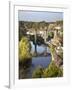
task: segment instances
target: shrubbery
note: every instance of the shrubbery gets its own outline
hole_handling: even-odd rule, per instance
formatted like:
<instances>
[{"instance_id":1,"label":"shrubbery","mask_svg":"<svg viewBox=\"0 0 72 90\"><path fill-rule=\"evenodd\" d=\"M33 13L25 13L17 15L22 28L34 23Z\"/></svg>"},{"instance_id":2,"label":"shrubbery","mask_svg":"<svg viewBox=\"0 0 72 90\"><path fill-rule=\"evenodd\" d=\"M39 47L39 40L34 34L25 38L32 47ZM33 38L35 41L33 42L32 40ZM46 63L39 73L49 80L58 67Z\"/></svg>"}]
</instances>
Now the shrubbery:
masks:
<instances>
[{"instance_id":1,"label":"shrubbery","mask_svg":"<svg viewBox=\"0 0 72 90\"><path fill-rule=\"evenodd\" d=\"M25 61L30 59L31 61L31 56L30 52L31 48L31 45L26 37L22 37L22 38L19 43L19 62L25 62Z\"/></svg>"},{"instance_id":2,"label":"shrubbery","mask_svg":"<svg viewBox=\"0 0 72 90\"><path fill-rule=\"evenodd\" d=\"M52 61L49 66L45 69L44 69L41 67L37 67L35 71L33 73L32 77L35 78L41 78L54 77L62 77L63 75L63 73L61 69L55 65L56 64Z\"/></svg>"},{"instance_id":3,"label":"shrubbery","mask_svg":"<svg viewBox=\"0 0 72 90\"><path fill-rule=\"evenodd\" d=\"M48 36L47 40L51 40L54 36L54 33L52 32L48 32Z\"/></svg>"},{"instance_id":4,"label":"shrubbery","mask_svg":"<svg viewBox=\"0 0 72 90\"><path fill-rule=\"evenodd\" d=\"M55 65L56 64L52 61L49 66L49 67L45 69L43 76L46 77L61 77L63 74L61 69Z\"/></svg>"},{"instance_id":5,"label":"shrubbery","mask_svg":"<svg viewBox=\"0 0 72 90\"><path fill-rule=\"evenodd\" d=\"M38 66L34 71L32 75L33 78L41 78L43 73L43 68L40 66Z\"/></svg>"}]
</instances>

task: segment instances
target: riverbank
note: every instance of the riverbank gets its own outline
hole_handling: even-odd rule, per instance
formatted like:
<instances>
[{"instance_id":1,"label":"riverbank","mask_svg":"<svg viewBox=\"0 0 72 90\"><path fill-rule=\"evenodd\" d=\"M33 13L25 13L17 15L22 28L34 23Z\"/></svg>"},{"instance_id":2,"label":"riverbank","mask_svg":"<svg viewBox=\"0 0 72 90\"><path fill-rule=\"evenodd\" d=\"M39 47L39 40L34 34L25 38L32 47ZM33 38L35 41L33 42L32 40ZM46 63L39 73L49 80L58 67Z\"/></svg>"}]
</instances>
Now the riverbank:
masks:
<instances>
[{"instance_id":1,"label":"riverbank","mask_svg":"<svg viewBox=\"0 0 72 90\"><path fill-rule=\"evenodd\" d=\"M47 56L49 57L33 57L32 59L32 63L29 67L25 68L26 67L18 66L20 67L19 70L19 79L23 79L32 78L32 74L35 69L39 66L43 67L44 68L48 67L49 63L50 65L51 60L51 56Z\"/></svg>"}]
</instances>

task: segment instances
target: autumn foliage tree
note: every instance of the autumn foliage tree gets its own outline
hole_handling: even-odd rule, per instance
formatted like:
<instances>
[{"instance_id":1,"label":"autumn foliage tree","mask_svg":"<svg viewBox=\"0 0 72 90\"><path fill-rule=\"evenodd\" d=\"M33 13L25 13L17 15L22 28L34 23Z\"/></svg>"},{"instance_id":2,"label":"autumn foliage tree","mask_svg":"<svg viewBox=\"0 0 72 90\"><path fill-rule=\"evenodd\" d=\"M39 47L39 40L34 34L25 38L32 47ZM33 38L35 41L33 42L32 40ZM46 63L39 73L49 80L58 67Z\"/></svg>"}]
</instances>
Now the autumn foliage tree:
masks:
<instances>
[{"instance_id":1,"label":"autumn foliage tree","mask_svg":"<svg viewBox=\"0 0 72 90\"><path fill-rule=\"evenodd\" d=\"M31 45L26 37L22 37L21 41L19 43L19 61L21 62L25 62L27 60L31 59L31 55L30 51L31 49Z\"/></svg>"}]
</instances>

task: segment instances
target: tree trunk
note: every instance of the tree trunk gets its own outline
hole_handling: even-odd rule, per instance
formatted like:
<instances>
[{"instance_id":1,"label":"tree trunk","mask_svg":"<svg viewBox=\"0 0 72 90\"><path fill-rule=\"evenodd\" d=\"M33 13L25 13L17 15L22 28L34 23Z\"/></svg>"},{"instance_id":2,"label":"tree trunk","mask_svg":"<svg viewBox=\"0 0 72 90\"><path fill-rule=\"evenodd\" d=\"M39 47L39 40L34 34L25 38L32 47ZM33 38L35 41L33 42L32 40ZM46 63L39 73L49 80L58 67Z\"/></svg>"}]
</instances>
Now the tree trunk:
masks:
<instances>
[{"instance_id":1,"label":"tree trunk","mask_svg":"<svg viewBox=\"0 0 72 90\"><path fill-rule=\"evenodd\" d=\"M35 30L35 52L37 55L37 30Z\"/></svg>"},{"instance_id":2,"label":"tree trunk","mask_svg":"<svg viewBox=\"0 0 72 90\"><path fill-rule=\"evenodd\" d=\"M45 42L46 45L46 42L47 40L46 41L47 37L47 29L45 32L44 38ZM45 54L47 54L47 46L45 45Z\"/></svg>"}]
</instances>

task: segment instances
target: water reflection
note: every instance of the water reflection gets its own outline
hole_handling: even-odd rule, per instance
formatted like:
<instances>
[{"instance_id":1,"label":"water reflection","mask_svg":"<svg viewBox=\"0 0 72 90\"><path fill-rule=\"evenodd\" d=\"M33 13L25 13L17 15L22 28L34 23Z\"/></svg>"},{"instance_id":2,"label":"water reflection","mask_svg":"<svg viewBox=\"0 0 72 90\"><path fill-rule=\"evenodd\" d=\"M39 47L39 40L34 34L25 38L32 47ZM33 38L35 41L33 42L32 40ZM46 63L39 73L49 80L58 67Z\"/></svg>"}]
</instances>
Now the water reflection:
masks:
<instances>
[{"instance_id":1,"label":"water reflection","mask_svg":"<svg viewBox=\"0 0 72 90\"><path fill-rule=\"evenodd\" d=\"M47 52L50 53L50 51L48 47L47 46L47 49L45 45L37 45L37 51L38 53L42 53L45 52L46 48L47 50ZM32 47L31 50L31 52L34 52L35 51L35 47L33 43L34 42L30 42Z\"/></svg>"}]
</instances>

